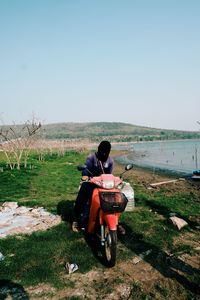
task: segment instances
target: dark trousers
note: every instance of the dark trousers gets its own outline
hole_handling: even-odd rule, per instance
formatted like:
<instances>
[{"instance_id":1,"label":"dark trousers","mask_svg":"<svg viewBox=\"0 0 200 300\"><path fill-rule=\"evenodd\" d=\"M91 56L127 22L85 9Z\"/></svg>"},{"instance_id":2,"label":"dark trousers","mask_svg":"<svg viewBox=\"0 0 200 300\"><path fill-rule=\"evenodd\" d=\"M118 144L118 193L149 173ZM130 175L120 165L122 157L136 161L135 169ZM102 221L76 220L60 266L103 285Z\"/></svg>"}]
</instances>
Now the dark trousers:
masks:
<instances>
[{"instance_id":1,"label":"dark trousers","mask_svg":"<svg viewBox=\"0 0 200 300\"><path fill-rule=\"evenodd\" d=\"M87 207L89 211L90 204L91 202L92 194L93 192L96 187L95 185L89 182L83 182L81 185L81 186L76 199L74 209L75 216L78 221L80 219L80 215L84 213L87 209Z\"/></svg>"}]
</instances>

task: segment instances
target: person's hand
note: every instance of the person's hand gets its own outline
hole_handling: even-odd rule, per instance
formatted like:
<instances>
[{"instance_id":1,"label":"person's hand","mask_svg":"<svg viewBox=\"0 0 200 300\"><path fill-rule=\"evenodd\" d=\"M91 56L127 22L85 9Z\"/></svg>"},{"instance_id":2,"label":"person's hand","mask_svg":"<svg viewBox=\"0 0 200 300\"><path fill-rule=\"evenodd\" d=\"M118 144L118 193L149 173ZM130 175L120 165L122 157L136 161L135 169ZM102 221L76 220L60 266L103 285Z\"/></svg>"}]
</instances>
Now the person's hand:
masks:
<instances>
[{"instance_id":1,"label":"person's hand","mask_svg":"<svg viewBox=\"0 0 200 300\"><path fill-rule=\"evenodd\" d=\"M89 177L87 176L82 176L81 180L84 181L88 181Z\"/></svg>"}]
</instances>

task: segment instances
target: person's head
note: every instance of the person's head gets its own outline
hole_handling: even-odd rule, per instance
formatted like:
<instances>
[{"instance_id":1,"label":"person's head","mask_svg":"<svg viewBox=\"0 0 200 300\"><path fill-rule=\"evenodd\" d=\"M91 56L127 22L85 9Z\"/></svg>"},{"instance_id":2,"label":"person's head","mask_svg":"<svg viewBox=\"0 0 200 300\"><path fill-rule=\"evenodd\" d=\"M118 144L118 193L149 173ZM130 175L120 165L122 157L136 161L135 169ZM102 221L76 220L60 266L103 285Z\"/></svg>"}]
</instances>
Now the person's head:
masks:
<instances>
[{"instance_id":1,"label":"person's head","mask_svg":"<svg viewBox=\"0 0 200 300\"><path fill-rule=\"evenodd\" d=\"M97 157L100 161L104 162L108 159L109 153L110 155L111 146L110 142L105 140L106 141L103 141L99 144L97 153Z\"/></svg>"}]
</instances>

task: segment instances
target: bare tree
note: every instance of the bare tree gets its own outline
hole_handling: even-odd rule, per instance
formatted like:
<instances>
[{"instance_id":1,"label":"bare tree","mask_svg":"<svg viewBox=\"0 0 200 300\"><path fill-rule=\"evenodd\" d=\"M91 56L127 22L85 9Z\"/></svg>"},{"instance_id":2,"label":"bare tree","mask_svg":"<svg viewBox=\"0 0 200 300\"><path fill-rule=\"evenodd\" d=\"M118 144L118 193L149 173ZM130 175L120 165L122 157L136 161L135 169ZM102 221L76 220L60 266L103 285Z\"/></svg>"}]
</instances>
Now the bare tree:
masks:
<instances>
[{"instance_id":1,"label":"bare tree","mask_svg":"<svg viewBox=\"0 0 200 300\"><path fill-rule=\"evenodd\" d=\"M41 127L41 123L36 121L33 117L32 121L26 121L25 124L21 125L14 125L7 127L5 126L0 129L0 136L2 140L0 146L6 157L8 165L11 169L15 169L15 165L19 170L23 159L25 169L27 166L27 162L29 155L31 149L35 141L36 135L36 134Z\"/></svg>"}]
</instances>

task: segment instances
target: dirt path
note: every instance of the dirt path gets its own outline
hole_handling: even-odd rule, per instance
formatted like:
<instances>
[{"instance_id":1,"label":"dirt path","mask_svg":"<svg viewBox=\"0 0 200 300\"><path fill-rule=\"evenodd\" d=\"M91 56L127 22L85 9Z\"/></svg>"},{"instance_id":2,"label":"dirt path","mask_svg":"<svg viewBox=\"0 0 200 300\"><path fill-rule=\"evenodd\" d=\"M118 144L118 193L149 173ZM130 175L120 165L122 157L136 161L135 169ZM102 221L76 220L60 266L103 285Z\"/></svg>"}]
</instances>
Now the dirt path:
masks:
<instances>
[{"instance_id":1,"label":"dirt path","mask_svg":"<svg viewBox=\"0 0 200 300\"><path fill-rule=\"evenodd\" d=\"M132 258L131 260L124 262L119 262L113 269L94 269L85 274L75 273L69 275L65 274L63 279L72 286L59 291L57 291L53 288L47 285L41 285L35 288L29 288L28 291L31 299L51 299L55 300L60 299L103 299L107 300L134 299L172 299L177 300L184 299L189 299L189 294L191 293L191 299L200 299L198 295L194 296L193 292L198 293L197 286L189 284L182 274L186 270L174 266L173 268L166 264L166 269L161 271L154 267L147 261L143 260L135 265ZM190 257L190 261L192 259L197 260L197 257ZM159 260L163 260L162 256L156 258ZM188 260L185 257L185 262Z\"/></svg>"}]
</instances>

